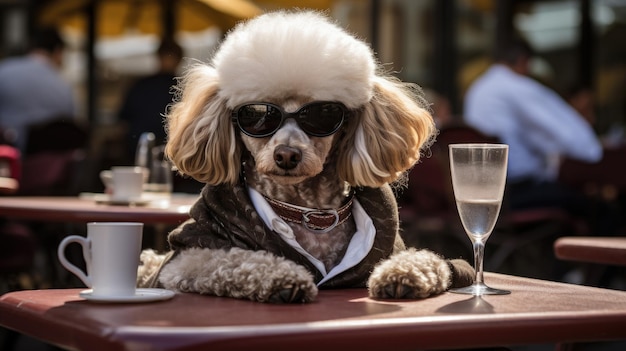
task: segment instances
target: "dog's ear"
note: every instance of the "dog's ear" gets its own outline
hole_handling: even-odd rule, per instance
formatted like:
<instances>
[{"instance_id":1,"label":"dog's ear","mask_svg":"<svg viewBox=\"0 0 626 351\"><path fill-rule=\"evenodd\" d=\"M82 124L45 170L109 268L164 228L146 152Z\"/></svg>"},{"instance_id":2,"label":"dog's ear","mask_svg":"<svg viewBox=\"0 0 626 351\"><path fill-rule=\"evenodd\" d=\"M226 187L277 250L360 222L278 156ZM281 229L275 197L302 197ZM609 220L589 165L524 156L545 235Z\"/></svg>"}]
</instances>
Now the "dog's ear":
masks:
<instances>
[{"instance_id":1,"label":"dog's ear","mask_svg":"<svg viewBox=\"0 0 626 351\"><path fill-rule=\"evenodd\" d=\"M229 112L225 100L218 95L219 87L219 78L214 68L205 64L196 64L189 68L177 85L177 100L171 107L167 115L167 125L168 139L165 150L167 156L174 164L182 174L188 175L201 182L213 185L224 183L235 184L239 178L241 157L240 146L236 139Z\"/></svg>"},{"instance_id":2,"label":"dog's ear","mask_svg":"<svg viewBox=\"0 0 626 351\"><path fill-rule=\"evenodd\" d=\"M421 150L432 143L436 130L435 124L420 90L417 86L402 82L392 77L376 76L374 82L374 96L363 108L353 113L346 127L346 136L340 140L338 170L340 177L352 185L378 187L386 183L391 183L398 179L402 173L411 168L420 157Z\"/></svg>"}]
</instances>

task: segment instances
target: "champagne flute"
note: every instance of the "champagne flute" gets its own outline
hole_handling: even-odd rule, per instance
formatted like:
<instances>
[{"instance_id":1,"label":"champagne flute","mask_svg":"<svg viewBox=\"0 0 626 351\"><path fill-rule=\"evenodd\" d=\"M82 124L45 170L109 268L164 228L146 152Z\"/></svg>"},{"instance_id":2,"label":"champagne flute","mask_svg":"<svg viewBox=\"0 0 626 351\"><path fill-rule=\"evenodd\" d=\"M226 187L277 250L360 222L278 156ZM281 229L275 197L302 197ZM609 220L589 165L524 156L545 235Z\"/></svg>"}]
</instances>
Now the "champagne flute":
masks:
<instances>
[{"instance_id":1,"label":"champagne flute","mask_svg":"<svg viewBox=\"0 0 626 351\"><path fill-rule=\"evenodd\" d=\"M450 144L449 148L451 176L457 207L462 224L473 245L474 256L475 280L471 286L449 290L455 293L470 294L476 296L510 294L508 290L495 289L485 285L483 277L483 265L484 247L495 226L501 207L506 180L508 156L508 145L502 144Z\"/></svg>"}]
</instances>

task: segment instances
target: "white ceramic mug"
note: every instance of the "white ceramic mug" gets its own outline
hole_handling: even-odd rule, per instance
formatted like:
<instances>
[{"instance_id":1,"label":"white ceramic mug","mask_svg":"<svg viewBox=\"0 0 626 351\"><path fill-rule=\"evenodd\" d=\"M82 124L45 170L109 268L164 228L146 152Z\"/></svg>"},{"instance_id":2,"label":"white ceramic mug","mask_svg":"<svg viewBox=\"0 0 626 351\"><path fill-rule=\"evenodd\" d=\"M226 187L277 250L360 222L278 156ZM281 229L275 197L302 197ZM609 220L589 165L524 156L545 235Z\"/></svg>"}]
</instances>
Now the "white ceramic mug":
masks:
<instances>
[{"instance_id":1,"label":"white ceramic mug","mask_svg":"<svg viewBox=\"0 0 626 351\"><path fill-rule=\"evenodd\" d=\"M142 241L143 223L127 222L92 222L87 224L87 237L73 235L63 239L58 248L58 255L62 266L82 280L86 286L93 289L93 296L105 296L109 297L128 296L134 296L136 288L137 272ZM65 248L71 243L77 243L82 246L83 256L86 263L86 272L69 262L65 256Z\"/></svg>"},{"instance_id":2,"label":"white ceramic mug","mask_svg":"<svg viewBox=\"0 0 626 351\"><path fill-rule=\"evenodd\" d=\"M124 166L118 166L111 169L112 173L112 200L125 201L140 199L142 195L147 171L144 167Z\"/></svg>"}]
</instances>

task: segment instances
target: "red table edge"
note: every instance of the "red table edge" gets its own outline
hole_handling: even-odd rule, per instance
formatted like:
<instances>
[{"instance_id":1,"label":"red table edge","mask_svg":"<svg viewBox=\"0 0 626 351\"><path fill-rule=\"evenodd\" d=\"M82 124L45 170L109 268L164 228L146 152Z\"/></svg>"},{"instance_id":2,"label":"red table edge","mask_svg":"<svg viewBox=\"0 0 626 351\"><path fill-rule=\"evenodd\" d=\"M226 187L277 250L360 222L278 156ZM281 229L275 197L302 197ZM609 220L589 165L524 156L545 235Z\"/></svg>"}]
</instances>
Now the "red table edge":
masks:
<instances>
[{"instance_id":1,"label":"red table edge","mask_svg":"<svg viewBox=\"0 0 626 351\"><path fill-rule=\"evenodd\" d=\"M17 201L20 206L0 204L0 216L32 221L72 222L103 221L136 221L139 212L141 218L141 222L153 224L179 224L190 218L189 212L192 202L179 203L175 198L170 206L176 208L176 211L161 209L154 207L135 206L131 212L117 211L127 206L104 205L95 204L95 200L81 197L51 196L35 197L21 196L14 197L6 196L1 201ZM74 207L58 206L54 208L44 208L31 204L30 201L40 199L46 202L57 199L61 201L68 200L76 202L81 201L89 202L90 206L82 207L78 210ZM194 198L195 194L189 197Z\"/></svg>"},{"instance_id":2,"label":"red table edge","mask_svg":"<svg viewBox=\"0 0 626 351\"><path fill-rule=\"evenodd\" d=\"M70 210L37 210L37 217L36 221L73 222L100 221L135 221L138 215L131 213L126 214L99 212L94 211L88 214L88 215ZM142 222L147 223L180 224L190 217L188 214L179 215L164 212L162 213L150 213L142 214ZM1 216L29 220L33 221L33 215L23 215L23 210L11 209L0 209Z\"/></svg>"},{"instance_id":3,"label":"red table edge","mask_svg":"<svg viewBox=\"0 0 626 351\"><path fill-rule=\"evenodd\" d=\"M400 349L409 344L413 348L444 348L467 347L468 341L480 334L480 340L469 345L477 347L570 342L601 341L626 339L626 315L607 311L590 311L584 323L574 318L580 312L564 312L552 313L548 319L543 313L528 313L523 317L537 320L530 325L513 320L511 315L485 315L477 320L475 314L471 317L474 321L468 322L469 317L451 315L434 323L429 316L394 318L375 320L340 320L260 326L256 325L235 327L144 327L130 326L113 329L103 326L104 335L99 335L93 325L93 321L82 323L74 321L67 322L53 318L45 318L45 312L35 311L25 315L18 314L14 308L3 308L0 303L0 326L12 320L13 328L21 332L62 347L90 350L126 350L131 344L133 349L149 349L155 345L164 350L170 347L182 350L201 350L210 347L222 350L249 350L252 344L256 350L272 350L300 348L304 345L314 345L317 350L321 348L345 350L347 346L359 344L361 350ZM0 299L22 309L29 309L29 303L13 298L9 292ZM589 317L598 331L588 335ZM185 338L171 339L171 333L185 334ZM72 335L68 338L64 326L70 327ZM486 322L489 329L486 333L484 329ZM457 321L450 325L450 319ZM200 342L202 346L193 345Z\"/></svg>"},{"instance_id":4,"label":"red table edge","mask_svg":"<svg viewBox=\"0 0 626 351\"><path fill-rule=\"evenodd\" d=\"M554 242L554 251L557 258L564 260L599 264L616 265L626 266L626 238L622 237L561 237Z\"/></svg>"},{"instance_id":5,"label":"red table edge","mask_svg":"<svg viewBox=\"0 0 626 351\"><path fill-rule=\"evenodd\" d=\"M168 332L162 328L122 327L115 332L117 340L125 340L126 344L141 345L168 344L176 349L193 350L203 350L207 348L223 350L249 350L252 344L255 350L286 350L301 349L303 345L314 345L315 349L344 350L349 346L357 347L361 350L374 350L389 349L398 350L472 348L537 344L619 340L626 339L626 334L622 327L626 321L626 315L599 313L592 323L604 326L602 331L585 337L579 336L588 333L588 322L582 323L566 315L544 320L538 320L531 326L518 323L511 316L498 318L485 316L489 328L484 330L484 325L475 321L466 322L467 318L451 318L460 320L454 326L441 322L426 321L429 317L397 318L375 321L344 321L301 323L290 325L269 325L264 327L252 326L228 330L230 328L174 328ZM169 333L186 333L185 338L174 344ZM559 327L555 327L554 321L558 321ZM421 324L415 321L424 320ZM529 319L534 314L528 314Z\"/></svg>"}]
</instances>

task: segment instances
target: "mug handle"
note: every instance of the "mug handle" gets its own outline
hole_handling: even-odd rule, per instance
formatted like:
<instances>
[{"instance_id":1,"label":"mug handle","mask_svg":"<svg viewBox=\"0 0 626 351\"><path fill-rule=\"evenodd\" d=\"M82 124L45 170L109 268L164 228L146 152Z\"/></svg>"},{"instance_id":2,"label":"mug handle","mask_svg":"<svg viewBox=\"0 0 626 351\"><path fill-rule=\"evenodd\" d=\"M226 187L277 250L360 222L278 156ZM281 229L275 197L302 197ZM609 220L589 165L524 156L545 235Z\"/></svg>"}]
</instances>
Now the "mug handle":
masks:
<instances>
[{"instance_id":1,"label":"mug handle","mask_svg":"<svg viewBox=\"0 0 626 351\"><path fill-rule=\"evenodd\" d=\"M67 236L60 242L58 249L58 256L61 264L66 269L77 276L87 287L92 288L92 278L88 275L91 270L92 255L91 254L91 239L80 236ZM74 242L82 245L83 255L86 265L87 274L73 264L69 262L65 256L65 250L67 245Z\"/></svg>"}]
</instances>

